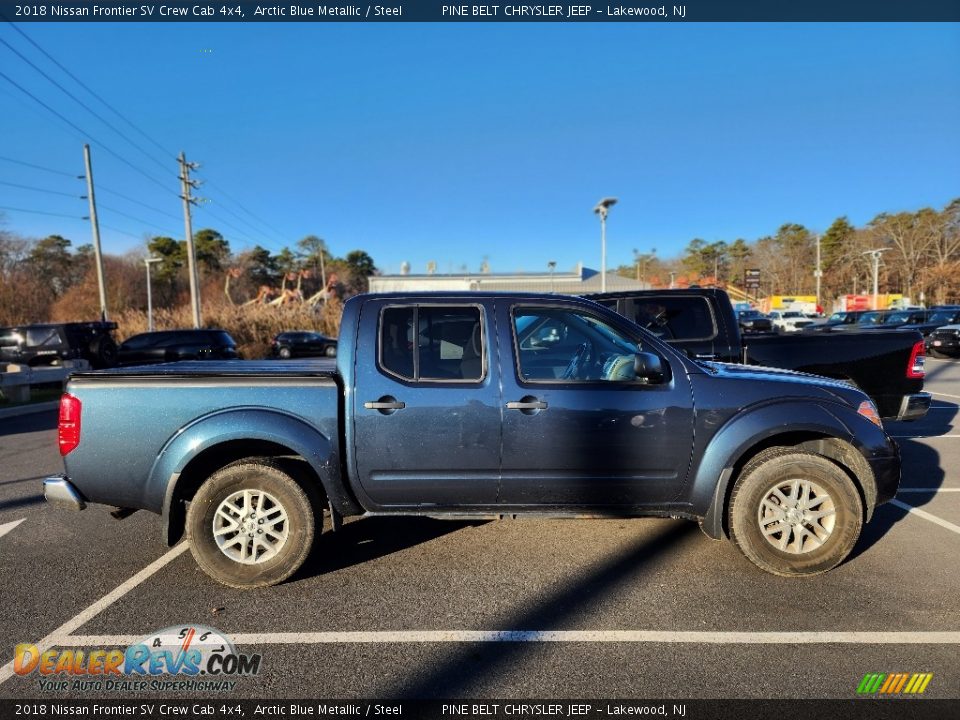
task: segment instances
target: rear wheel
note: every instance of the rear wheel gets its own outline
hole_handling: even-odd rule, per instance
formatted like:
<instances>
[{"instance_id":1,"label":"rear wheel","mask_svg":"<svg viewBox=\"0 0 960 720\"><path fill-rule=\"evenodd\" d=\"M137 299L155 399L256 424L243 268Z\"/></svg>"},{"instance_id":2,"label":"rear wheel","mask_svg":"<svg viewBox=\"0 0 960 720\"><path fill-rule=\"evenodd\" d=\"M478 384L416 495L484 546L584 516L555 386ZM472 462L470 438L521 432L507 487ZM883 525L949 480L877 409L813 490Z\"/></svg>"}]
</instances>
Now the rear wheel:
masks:
<instances>
[{"instance_id":1,"label":"rear wheel","mask_svg":"<svg viewBox=\"0 0 960 720\"><path fill-rule=\"evenodd\" d=\"M89 350L91 357L91 363L94 367L103 368L111 367L115 365L117 361L117 346L114 340L108 336L101 336L94 339L90 342Z\"/></svg>"},{"instance_id":2,"label":"rear wheel","mask_svg":"<svg viewBox=\"0 0 960 720\"><path fill-rule=\"evenodd\" d=\"M729 523L732 539L745 556L764 571L781 576L801 576L822 573L836 566L848 556L858 539L863 521L863 511L859 493L851 480L842 469L823 456L790 448L774 448L763 452L747 465L736 484L730 500Z\"/></svg>"},{"instance_id":3,"label":"rear wheel","mask_svg":"<svg viewBox=\"0 0 960 720\"><path fill-rule=\"evenodd\" d=\"M251 459L232 464L214 473L201 487L189 505L186 524L192 552L200 567L215 580L231 587L244 589L275 585L289 578L305 561L312 547L316 528L316 514L307 492L277 464L268 459Z\"/></svg>"},{"instance_id":4,"label":"rear wheel","mask_svg":"<svg viewBox=\"0 0 960 720\"><path fill-rule=\"evenodd\" d=\"M292 355L291 351L289 347L281 347L278 352L279 357L283 359L289 359Z\"/></svg>"}]
</instances>

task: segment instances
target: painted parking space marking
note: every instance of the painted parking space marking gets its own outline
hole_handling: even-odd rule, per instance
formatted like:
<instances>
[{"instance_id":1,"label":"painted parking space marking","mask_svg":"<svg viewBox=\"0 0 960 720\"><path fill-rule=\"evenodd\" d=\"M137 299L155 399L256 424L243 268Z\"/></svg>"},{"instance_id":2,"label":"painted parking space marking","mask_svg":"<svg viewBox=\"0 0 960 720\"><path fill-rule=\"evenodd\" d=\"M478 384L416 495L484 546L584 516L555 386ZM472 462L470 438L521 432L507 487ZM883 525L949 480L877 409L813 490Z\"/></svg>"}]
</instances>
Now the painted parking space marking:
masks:
<instances>
[{"instance_id":1,"label":"painted parking space marking","mask_svg":"<svg viewBox=\"0 0 960 720\"><path fill-rule=\"evenodd\" d=\"M66 622L44 638L36 643L40 653L57 646L74 631L81 627L94 617L181 555L189 548L188 543L184 542L175 547L120 585L112 591ZM0 669L0 685L14 674L14 661L12 660Z\"/></svg>"},{"instance_id":2,"label":"painted parking space marking","mask_svg":"<svg viewBox=\"0 0 960 720\"><path fill-rule=\"evenodd\" d=\"M898 500L894 499L890 503L907 511L912 514L927 520L953 532L960 534L960 527L954 524L940 518L930 513Z\"/></svg>"},{"instance_id":3,"label":"painted parking space marking","mask_svg":"<svg viewBox=\"0 0 960 720\"><path fill-rule=\"evenodd\" d=\"M932 395L940 397L946 397L956 399L960 399L960 395L955 395L944 393L933 391L929 391Z\"/></svg>"},{"instance_id":4,"label":"painted parking space marking","mask_svg":"<svg viewBox=\"0 0 960 720\"><path fill-rule=\"evenodd\" d=\"M24 521L26 518L10 522L0 525L0 538L10 532Z\"/></svg>"},{"instance_id":5,"label":"painted parking space marking","mask_svg":"<svg viewBox=\"0 0 960 720\"><path fill-rule=\"evenodd\" d=\"M891 435L890 437L897 439L937 439L941 438L948 439L955 439L960 438L960 434L949 434L945 435Z\"/></svg>"},{"instance_id":6,"label":"painted parking space marking","mask_svg":"<svg viewBox=\"0 0 960 720\"><path fill-rule=\"evenodd\" d=\"M275 633L227 633L237 645L365 644L462 643L497 643L520 642L545 643L665 643L709 644L773 644L780 645L803 644L897 644L924 645L960 643L960 631L853 631L849 632L811 631L697 631L621 630L409 630L405 631L342 631ZM57 644L64 647L123 646L140 641L144 635L97 635L93 636L62 636Z\"/></svg>"},{"instance_id":7,"label":"painted parking space marking","mask_svg":"<svg viewBox=\"0 0 960 720\"><path fill-rule=\"evenodd\" d=\"M899 488L897 493L929 493L952 492L960 492L960 488Z\"/></svg>"}]
</instances>

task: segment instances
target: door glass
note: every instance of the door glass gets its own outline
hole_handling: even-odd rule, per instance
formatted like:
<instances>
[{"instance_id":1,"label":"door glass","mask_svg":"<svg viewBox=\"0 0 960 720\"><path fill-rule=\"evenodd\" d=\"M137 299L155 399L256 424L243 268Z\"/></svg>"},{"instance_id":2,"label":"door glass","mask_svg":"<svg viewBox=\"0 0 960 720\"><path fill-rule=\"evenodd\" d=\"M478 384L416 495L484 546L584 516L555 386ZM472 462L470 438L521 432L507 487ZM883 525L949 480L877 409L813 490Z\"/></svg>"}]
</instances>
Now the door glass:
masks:
<instances>
[{"instance_id":1,"label":"door glass","mask_svg":"<svg viewBox=\"0 0 960 720\"><path fill-rule=\"evenodd\" d=\"M479 307L431 306L386 307L383 312L379 337L379 364L387 373L416 382L437 382L478 381L484 378L483 332Z\"/></svg>"},{"instance_id":2,"label":"door glass","mask_svg":"<svg viewBox=\"0 0 960 720\"><path fill-rule=\"evenodd\" d=\"M603 321L583 312L567 309L543 307L520 307L514 311L513 320L518 362L518 374L521 380L529 382L542 382L635 381L634 358L639 348L634 341Z\"/></svg>"}]
</instances>

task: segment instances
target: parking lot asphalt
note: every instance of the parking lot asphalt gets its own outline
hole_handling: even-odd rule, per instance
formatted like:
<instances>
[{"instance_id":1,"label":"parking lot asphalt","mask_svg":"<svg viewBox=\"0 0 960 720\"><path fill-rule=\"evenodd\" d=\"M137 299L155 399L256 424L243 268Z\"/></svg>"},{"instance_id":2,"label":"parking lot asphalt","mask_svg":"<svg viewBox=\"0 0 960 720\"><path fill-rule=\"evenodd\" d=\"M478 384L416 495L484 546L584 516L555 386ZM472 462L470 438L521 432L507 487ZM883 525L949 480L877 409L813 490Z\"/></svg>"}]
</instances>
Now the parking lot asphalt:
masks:
<instances>
[{"instance_id":1,"label":"parking lot asphalt","mask_svg":"<svg viewBox=\"0 0 960 720\"><path fill-rule=\"evenodd\" d=\"M23 643L92 649L122 647L170 626L211 626L233 639L240 650L263 655L259 675L239 679L230 697L265 698L549 698L853 698L859 681L869 672L934 673L924 697L960 699L960 561L960 361L928 359L926 389L934 393L934 404L924 421L886 425L903 450L904 474L897 500L878 509L850 559L827 574L803 580L778 578L758 571L728 543L708 540L692 522L668 520L515 520L475 522L375 518L348 522L339 534L324 534L306 568L283 586L247 592L223 588L204 575L181 545L171 551L161 543L159 518L142 512L117 522L101 507L74 514L49 508L42 500L41 477L61 470L53 412L0 420L0 607L0 698L131 697L114 693L41 690L36 674L20 677L9 670L15 644Z\"/></svg>"}]
</instances>

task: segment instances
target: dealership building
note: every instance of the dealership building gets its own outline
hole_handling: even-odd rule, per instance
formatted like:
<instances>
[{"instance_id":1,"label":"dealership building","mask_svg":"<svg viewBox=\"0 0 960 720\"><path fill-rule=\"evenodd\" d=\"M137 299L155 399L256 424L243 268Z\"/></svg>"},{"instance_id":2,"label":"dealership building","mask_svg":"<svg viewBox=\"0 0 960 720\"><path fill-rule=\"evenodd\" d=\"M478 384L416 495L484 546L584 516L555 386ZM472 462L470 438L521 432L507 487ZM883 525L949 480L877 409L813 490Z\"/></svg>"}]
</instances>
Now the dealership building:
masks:
<instances>
[{"instance_id":1,"label":"dealership building","mask_svg":"<svg viewBox=\"0 0 960 720\"><path fill-rule=\"evenodd\" d=\"M369 277L369 292L471 291L498 292L528 292L579 295L601 292L601 275L599 271L583 267L581 262L573 271L563 272L471 273L467 272L443 274L432 273L424 274L403 273L394 275L377 275ZM621 276L609 270L606 275L606 290L610 292L649 289L650 283Z\"/></svg>"}]
</instances>

